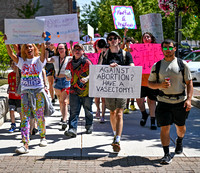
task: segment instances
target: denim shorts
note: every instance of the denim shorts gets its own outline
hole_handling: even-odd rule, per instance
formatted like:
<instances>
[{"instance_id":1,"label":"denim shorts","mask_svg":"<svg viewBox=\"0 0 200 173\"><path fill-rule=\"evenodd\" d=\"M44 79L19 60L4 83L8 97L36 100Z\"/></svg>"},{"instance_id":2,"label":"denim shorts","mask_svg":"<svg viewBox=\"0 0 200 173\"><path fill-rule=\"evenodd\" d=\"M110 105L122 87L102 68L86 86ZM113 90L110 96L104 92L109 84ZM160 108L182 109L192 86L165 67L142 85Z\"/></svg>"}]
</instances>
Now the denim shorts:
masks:
<instances>
[{"instance_id":1,"label":"denim shorts","mask_svg":"<svg viewBox=\"0 0 200 173\"><path fill-rule=\"evenodd\" d=\"M65 77L61 78L55 78L54 84L54 88L56 89L60 89L60 90L70 87L70 81L67 81Z\"/></svg>"},{"instance_id":2,"label":"denim shorts","mask_svg":"<svg viewBox=\"0 0 200 173\"><path fill-rule=\"evenodd\" d=\"M188 117L189 111L186 112L186 108L184 106L184 102L179 103L175 104L166 103L162 102L158 102L158 103L156 107L155 116L156 114L157 123L158 127L163 126L172 125L173 123L177 125L178 126L184 126L185 124L185 122Z\"/></svg>"}]
</instances>

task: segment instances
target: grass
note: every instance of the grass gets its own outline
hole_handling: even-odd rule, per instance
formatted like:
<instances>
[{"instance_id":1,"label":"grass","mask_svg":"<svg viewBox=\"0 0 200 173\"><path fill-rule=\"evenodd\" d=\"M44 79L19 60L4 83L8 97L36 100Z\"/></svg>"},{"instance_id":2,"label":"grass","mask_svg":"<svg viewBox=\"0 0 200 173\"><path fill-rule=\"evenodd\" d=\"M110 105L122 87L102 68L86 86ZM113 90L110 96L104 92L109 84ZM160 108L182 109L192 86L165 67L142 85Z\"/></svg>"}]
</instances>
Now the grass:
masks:
<instances>
[{"instance_id":1,"label":"grass","mask_svg":"<svg viewBox=\"0 0 200 173\"><path fill-rule=\"evenodd\" d=\"M0 79L0 86L5 85L3 84L8 84L8 79L4 78L5 79Z\"/></svg>"}]
</instances>

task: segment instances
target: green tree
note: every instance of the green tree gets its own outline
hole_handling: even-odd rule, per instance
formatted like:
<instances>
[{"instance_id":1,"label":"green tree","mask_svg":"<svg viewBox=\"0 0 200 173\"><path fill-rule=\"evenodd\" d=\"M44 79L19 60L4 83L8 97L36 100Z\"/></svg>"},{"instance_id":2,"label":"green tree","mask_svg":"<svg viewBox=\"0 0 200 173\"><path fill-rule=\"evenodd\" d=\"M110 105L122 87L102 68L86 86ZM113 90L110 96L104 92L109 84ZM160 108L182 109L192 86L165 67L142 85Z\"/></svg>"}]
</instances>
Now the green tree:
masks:
<instances>
[{"instance_id":1,"label":"green tree","mask_svg":"<svg viewBox=\"0 0 200 173\"><path fill-rule=\"evenodd\" d=\"M6 47L4 43L3 37L1 36L0 37L0 71L1 69L0 77L5 77L6 70L11 66L7 65L9 64L10 59L7 53L7 51ZM4 35L3 34L1 31L0 34L0 35Z\"/></svg>"},{"instance_id":2,"label":"green tree","mask_svg":"<svg viewBox=\"0 0 200 173\"><path fill-rule=\"evenodd\" d=\"M27 4L23 5L19 8L16 8L17 12L18 11L17 15L19 16L17 17L29 19L30 18L34 16L39 9L43 7L43 6L40 5L40 0L37 0L37 2L35 6L32 1L33 0L29 0L29 2Z\"/></svg>"}]
</instances>

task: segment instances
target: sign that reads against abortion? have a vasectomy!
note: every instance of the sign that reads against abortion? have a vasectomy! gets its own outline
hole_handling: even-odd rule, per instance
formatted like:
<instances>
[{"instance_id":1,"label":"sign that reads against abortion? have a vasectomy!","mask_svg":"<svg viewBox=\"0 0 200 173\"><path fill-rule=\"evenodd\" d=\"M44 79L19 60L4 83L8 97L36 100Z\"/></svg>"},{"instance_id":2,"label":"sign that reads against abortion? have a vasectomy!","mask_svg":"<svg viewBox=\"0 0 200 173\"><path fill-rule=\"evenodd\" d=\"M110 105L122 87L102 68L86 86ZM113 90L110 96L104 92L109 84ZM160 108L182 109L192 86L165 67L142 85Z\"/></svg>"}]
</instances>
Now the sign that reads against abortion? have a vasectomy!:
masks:
<instances>
[{"instance_id":1,"label":"sign that reads against abortion? have a vasectomy!","mask_svg":"<svg viewBox=\"0 0 200 173\"><path fill-rule=\"evenodd\" d=\"M141 85L142 67L138 66L123 66L111 67L108 65L90 65L89 92L89 96L92 97L114 98L138 98L140 97Z\"/></svg>"},{"instance_id":2,"label":"sign that reads against abortion? have a vasectomy!","mask_svg":"<svg viewBox=\"0 0 200 173\"><path fill-rule=\"evenodd\" d=\"M126 28L133 29L137 29L135 18L132 6L111 6L111 7L113 18L115 29L122 29L126 27Z\"/></svg>"}]
</instances>

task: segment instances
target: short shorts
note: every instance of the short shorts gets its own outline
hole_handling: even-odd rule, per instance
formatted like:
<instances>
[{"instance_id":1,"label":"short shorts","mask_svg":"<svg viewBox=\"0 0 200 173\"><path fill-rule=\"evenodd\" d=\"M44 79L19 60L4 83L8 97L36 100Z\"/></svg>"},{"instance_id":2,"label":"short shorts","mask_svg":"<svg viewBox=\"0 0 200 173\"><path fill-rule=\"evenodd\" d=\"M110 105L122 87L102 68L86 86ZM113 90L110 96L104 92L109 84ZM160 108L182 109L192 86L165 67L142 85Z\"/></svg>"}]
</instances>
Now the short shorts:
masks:
<instances>
[{"instance_id":1,"label":"short shorts","mask_svg":"<svg viewBox=\"0 0 200 173\"><path fill-rule=\"evenodd\" d=\"M12 111L18 111L16 112L21 113L21 99L9 99L8 102L9 106L9 110Z\"/></svg>"},{"instance_id":2,"label":"short shorts","mask_svg":"<svg viewBox=\"0 0 200 173\"><path fill-rule=\"evenodd\" d=\"M141 98L146 97L147 97L151 100L153 100L157 101L157 95L159 94L159 90L155 89L151 89L151 88L145 86L141 86Z\"/></svg>"},{"instance_id":3,"label":"short shorts","mask_svg":"<svg viewBox=\"0 0 200 173\"><path fill-rule=\"evenodd\" d=\"M67 81L65 77L63 78L55 78L54 84L54 88L57 89L58 89L62 90L70 87L70 81Z\"/></svg>"},{"instance_id":4,"label":"short shorts","mask_svg":"<svg viewBox=\"0 0 200 173\"><path fill-rule=\"evenodd\" d=\"M177 125L177 126L181 126L185 125L185 122L188 117L189 112L190 111L186 112L186 108L182 107L184 106L184 102L179 103L175 104L171 104L162 102L158 102L157 106L156 107L155 116L156 114L157 123L158 127L163 126L172 125L173 123Z\"/></svg>"},{"instance_id":5,"label":"short shorts","mask_svg":"<svg viewBox=\"0 0 200 173\"><path fill-rule=\"evenodd\" d=\"M107 108L112 111L113 111L118 108L125 108L127 99L119 98L105 98L105 102L106 108Z\"/></svg>"}]
</instances>

